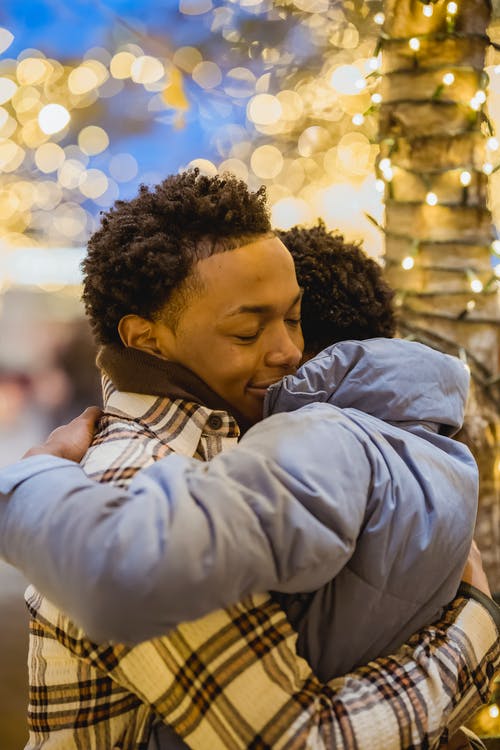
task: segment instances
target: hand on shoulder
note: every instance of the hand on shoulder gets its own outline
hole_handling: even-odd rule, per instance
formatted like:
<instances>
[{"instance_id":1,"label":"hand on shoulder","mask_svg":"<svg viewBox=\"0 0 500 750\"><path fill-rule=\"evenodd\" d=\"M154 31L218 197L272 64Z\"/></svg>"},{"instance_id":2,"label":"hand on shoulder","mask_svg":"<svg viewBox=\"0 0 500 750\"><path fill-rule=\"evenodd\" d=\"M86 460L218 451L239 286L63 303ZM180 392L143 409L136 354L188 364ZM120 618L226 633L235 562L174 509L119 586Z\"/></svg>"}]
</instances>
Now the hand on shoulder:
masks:
<instances>
[{"instance_id":1,"label":"hand on shoulder","mask_svg":"<svg viewBox=\"0 0 500 750\"><path fill-rule=\"evenodd\" d=\"M96 429L97 424L102 415L102 410L96 406L90 406L84 412L70 422L55 429L42 444L33 447L24 454L23 458L41 454L47 454L77 462L81 460L91 443Z\"/></svg>"}]
</instances>

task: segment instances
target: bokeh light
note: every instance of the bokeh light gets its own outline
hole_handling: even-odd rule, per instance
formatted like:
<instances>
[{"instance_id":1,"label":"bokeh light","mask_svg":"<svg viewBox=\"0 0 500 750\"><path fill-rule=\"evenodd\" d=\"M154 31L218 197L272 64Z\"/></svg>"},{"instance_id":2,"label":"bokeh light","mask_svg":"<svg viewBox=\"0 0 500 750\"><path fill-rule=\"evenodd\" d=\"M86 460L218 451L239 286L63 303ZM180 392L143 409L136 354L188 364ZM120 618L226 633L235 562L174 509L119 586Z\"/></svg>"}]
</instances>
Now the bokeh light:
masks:
<instances>
[{"instance_id":1,"label":"bokeh light","mask_svg":"<svg viewBox=\"0 0 500 750\"><path fill-rule=\"evenodd\" d=\"M297 224L309 224L313 218L313 212L309 204L305 200L291 197L286 197L275 202L272 208L271 217L273 226L283 229L288 229Z\"/></svg>"},{"instance_id":2,"label":"bokeh light","mask_svg":"<svg viewBox=\"0 0 500 750\"><path fill-rule=\"evenodd\" d=\"M384 21L380 2L338 6L323 0L303 0L278 6L268 0L240 0L221 4L206 0L182 0L163 10L176 33L161 36L146 3L140 14L121 16L118 8L101 40L74 50L67 56L54 54L58 45L18 45L12 30L0 28L0 51L13 47L12 57L0 60L0 189L12 197L1 197L9 225L0 225L0 238L52 241L58 244L83 242L98 223L100 210L110 207L116 199L134 196L140 183L157 183L169 172L195 165L205 174L230 171L256 189L265 182L273 221L283 226L323 218L329 226L344 231L348 239L360 238L369 252L380 255L383 237L364 214L382 220L384 193L398 167L374 168L379 154L376 131L379 105L384 104L378 84L382 59L376 42ZM500 66L490 66L489 107L491 120L500 119ZM489 134L482 172L498 183L498 139ZM457 87L456 69L441 72L438 85ZM478 182L471 168L470 177L457 175L459 185L474 191ZM492 188L492 208L500 212L500 193ZM478 108L484 107L481 92L469 92ZM22 183L33 185L33 191L13 186ZM51 212L58 210L58 222L51 221Z\"/></svg>"},{"instance_id":3,"label":"bokeh light","mask_svg":"<svg viewBox=\"0 0 500 750\"><path fill-rule=\"evenodd\" d=\"M198 15L206 13L212 9L213 5L211 0L179 0L179 9L181 13L188 15Z\"/></svg>"},{"instance_id":4,"label":"bokeh light","mask_svg":"<svg viewBox=\"0 0 500 750\"><path fill-rule=\"evenodd\" d=\"M110 161L109 170L112 177L118 182L128 182L134 179L138 173L139 167L137 161L132 154L125 153L120 153L112 157Z\"/></svg>"},{"instance_id":5,"label":"bokeh light","mask_svg":"<svg viewBox=\"0 0 500 750\"><path fill-rule=\"evenodd\" d=\"M85 197L94 199L103 196L108 188L108 178L101 170L95 169L84 170L81 174L78 185L81 192Z\"/></svg>"},{"instance_id":6,"label":"bokeh light","mask_svg":"<svg viewBox=\"0 0 500 750\"><path fill-rule=\"evenodd\" d=\"M234 158L229 158L219 164L218 171L220 173L228 172L234 175L239 179L247 183L249 177L249 173L248 168L246 164L243 160Z\"/></svg>"},{"instance_id":7,"label":"bokeh light","mask_svg":"<svg viewBox=\"0 0 500 750\"><path fill-rule=\"evenodd\" d=\"M277 122L280 118L282 114L282 106L278 98L274 95L262 93L255 96L251 99L248 105L247 112L248 117L255 125L271 125Z\"/></svg>"},{"instance_id":8,"label":"bokeh light","mask_svg":"<svg viewBox=\"0 0 500 750\"><path fill-rule=\"evenodd\" d=\"M50 173L56 171L63 163L66 157L64 150L57 144L52 143L45 143L38 147L35 153L35 163L39 170L45 173Z\"/></svg>"},{"instance_id":9,"label":"bokeh light","mask_svg":"<svg viewBox=\"0 0 500 750\"><path fill-rule=\"evenodd\" d=\"M14 36L11 31L5 28L0 27L0 55L11 45L13 40L14 40Z\"/></svg>"},{"instance_id":10,"label":"bokeh light","mask_svg":"<svg viewBox=\"0 0 500 750\"><path fill-rule=\"evenodd\" d=\"M222 74L219 66L214 62L206 61L202 61L195 66L192 72L192 78L202 89L210 89L214 88L220 84L222 80Z\"/></svg>"},{"instance_id":11,"label":"bokeh light","mask_svg":"<svg viewBox=\"0 0 500 750\"><path fill-rule=\"evenodd\" d=\"M48 104L41 109L38 115L38 122L41 129L44 133L50 135L58 132L64 129L70 120L70 114L64 106L59 104Z\"/></svg>"},{"instance_id":12,"label":"bokeh light","mask_svg":"<svg viewBox=\"0 0 500 750\"><path fill-rule=\"evenodd\" d=\"M251 167L256 176L262 179L271 179L277 176L281 172L283 165L283 157L279 149L272 145L262 145L253 151L250 162Z\"/></svg>"},{"instance_id":13,"label":"bokeh light","mask_svg":"<svg viewBox=\"0 0 500 750\"><path fill-rule=\"evenodd\" d=\"M117 79L125 79L131 77L132 73L132 66L136 59L136 57L130 52L126 51L122 51L115 54L111 60L110 65L110 71L112 76Z\"/></svg>"},{"instance_id":14,"label":"bokeh light","mask_svg":"<svg viewBox=\"0 0 500 750\"><path fill-rule=\"evenodd\" d=\"M58 181L60 185L68 190L71 190L79 187L81 177L85 170L85 167L79 160L68 158L64 162L58 170Z\"/></svg>"},{"instance_id":15,"label":"bokeh light","mask_svg":"<svg viewBox=\"0 0 500 750\"><path fill-rule=\"evenodd\" d=\"M45 59L28 57L21 60L18 64L16 72L16 76L19 83L23 86L31 85L40 83L51 70L50 65Z\"/></svg>"},{"instance_id":16,"label":"bokeh light","mask_svg":"<svg viewBox=\"0 0 500 750\"><path fill-rule=\"evenodd\" d=\"M334 70L330 78L330 85L341 94L350 95L356 95L360 90L360 82L365 83L360 71L355 65L341 65Z\"/></svg>"},{"instance_id":17,"label":"bokeh light","mask_svg":"<svg viewBox=\"0 0 500 750\"><path fill-rule=\"evenodd\" d=\"M254 93L256 84L256 77L249 69L242 67L237 67L228 71L225 78L224 85L224 90L227 95L233 97L240 99L246 99Z\"/></svg>"},{"instance_id":18,"label":"bokeh light","mask_svg":"<svg viewBox=\"0 0 500 750\"><path fill-rule=\"evenodd\" d=\"M135 83L146 84L151 84L157 82L164 76L165 72L164 66L160 60L154 57L147 55L143 55L134 59L130 70L132 79Z\"/></svg>"},{"instance_id":19,"label":"bokeh light","mask_svg":"<svg viewBox=\"0 0 500 750\"><path fill-rule=\"evenodd\" d=\"M8 78L4 77L0 77L0 104L3 104L9 101L14 95L17 90L17 86L15 82Z\"/></svg>"},{"instance_id":20,"label":"bokeh light","mask_svg":"<svg viewBox=\"0 0 500 750\"><path fill-rule=\"evenodd\" d=\"M91 155L99 154L107 148L109 144L109 137L105 130L101 127L92 125L82 129L78 135L78 143L79 147L84 154Z\"/></svg>"},{"instance_id":21,"label":"bokeh light","mask_svg":"<svg viewBox=\"0 0 500 750\"><path fill-rule=\"evenodd\" d=\"M187 168L195 169L195 168L199 170L201 174L209 176L214 176L219 172L215 164L209 160L200 158L192 160L187 166Z\"/></svg>"},{"instance_id":22,"label":"bokeh light","mask_svg":"<svg viewBox=\"0 0 500 750\"><path fill-rule=\"evenodd\" d=\"M201 52L197 48L189 46L185 46L176 50L173 57L173 63L187 73L192 73L194 69L203 59Z\"/></svg>"},{"instance_id":23,"label":"bokeh light","mask_svg":"<svg viewBox=\"0 0 500 750\"><path fill-rule=\"evenodd\" d=\"M21 166L25 156L25 151L20 146L10 139L5 139L0 142L0 171L7 173L13 172Z\"/></svg>"}]
</instances>

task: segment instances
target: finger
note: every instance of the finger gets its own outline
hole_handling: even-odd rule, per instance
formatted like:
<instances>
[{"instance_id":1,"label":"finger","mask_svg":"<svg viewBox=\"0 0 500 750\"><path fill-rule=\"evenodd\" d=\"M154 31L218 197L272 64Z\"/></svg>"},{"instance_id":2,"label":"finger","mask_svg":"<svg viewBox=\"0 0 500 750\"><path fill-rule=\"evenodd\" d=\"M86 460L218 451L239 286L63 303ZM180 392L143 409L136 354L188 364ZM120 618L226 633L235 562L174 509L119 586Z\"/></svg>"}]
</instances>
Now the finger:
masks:
<instances>
[{"instance_id":1,"label":"finger","mask_svg":"<svg viewBox=\"0 0 500 750\"><path fill-rule=\"evenodd\" d=\"M88 423L90 430L94 431L97 421L101 418L103 414L102 409L96 406L90 406L85 409L80 416L75 419L82 420Z\"/></svg>"},{"instance_id":2,"label":"finger","mask_svg":"<svg viewBox=\"0 0 500 750\"><path fill-rule=\"evenodd\" d=\"M93 418L95 419L100 417L103 413L101 408L95 405L93 405L88 407L84 410L80 416L87 418Z\"/></svg>"}]
</instances>

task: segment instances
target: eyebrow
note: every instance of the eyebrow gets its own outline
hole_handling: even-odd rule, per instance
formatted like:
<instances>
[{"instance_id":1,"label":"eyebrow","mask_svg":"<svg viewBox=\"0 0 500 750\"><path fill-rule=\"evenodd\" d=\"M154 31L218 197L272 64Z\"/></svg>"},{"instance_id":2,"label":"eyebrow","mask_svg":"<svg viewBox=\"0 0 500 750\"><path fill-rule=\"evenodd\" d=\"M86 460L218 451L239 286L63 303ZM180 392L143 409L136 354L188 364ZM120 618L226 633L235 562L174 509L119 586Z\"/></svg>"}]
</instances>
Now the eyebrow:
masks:
<instances>
[{"instance_id":1,"label":"eyebrow","mask_svg":"<svg viewBox=\"0 0 500 750\"><path fill-rule=\"evenodd\" d=\"M232 317L238 315L247 313L254 314L267 314L273 310L273 305L243 305L228 313L226 317ZM290 308L296 305L301 299L303 295L303 289L301 288L298 294L294 299L290 305Z\"/></svg>"}]
</instances>

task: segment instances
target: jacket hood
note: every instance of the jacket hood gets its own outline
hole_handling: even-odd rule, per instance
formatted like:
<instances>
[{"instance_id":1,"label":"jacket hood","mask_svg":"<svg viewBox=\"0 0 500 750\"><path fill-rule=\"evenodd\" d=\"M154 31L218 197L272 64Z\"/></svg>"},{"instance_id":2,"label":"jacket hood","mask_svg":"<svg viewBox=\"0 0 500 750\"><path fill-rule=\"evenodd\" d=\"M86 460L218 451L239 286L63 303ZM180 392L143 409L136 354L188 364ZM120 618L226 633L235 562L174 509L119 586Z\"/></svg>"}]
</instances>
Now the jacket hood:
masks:
<instances>
[{"instance_id":1,"label":"jacket hood","mask_svg":"<svg viewBox=\"0 0 500 750\"><path fill-rule=\"evenodd\" d=\"M354 408L390 423L424 423L427 428L445 435L453 436L462 426L469 385L469 371L458 358L441 353L419 343L398 339L377 338L363 341L344 341L331 346L301 366L295 375L287 376L269 388L264 405L264 415L294 410L312 402L327 402L341 408Z\"/></svg>"}]
</instances>

